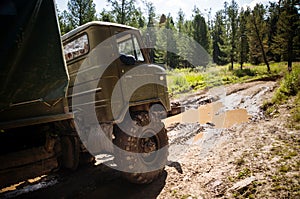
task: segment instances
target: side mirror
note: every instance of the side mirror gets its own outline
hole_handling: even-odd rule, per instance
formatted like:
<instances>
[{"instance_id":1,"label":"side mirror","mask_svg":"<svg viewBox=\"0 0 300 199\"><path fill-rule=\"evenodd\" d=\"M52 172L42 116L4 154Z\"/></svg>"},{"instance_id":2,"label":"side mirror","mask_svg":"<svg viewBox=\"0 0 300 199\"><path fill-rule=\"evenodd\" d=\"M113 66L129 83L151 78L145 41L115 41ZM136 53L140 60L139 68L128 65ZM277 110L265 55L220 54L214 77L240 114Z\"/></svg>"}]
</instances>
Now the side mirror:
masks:
<instances>
[{"instance_id":1,"label":"side mirror","mask_svg":"<svg viewBox=\"0 0 300 199\"><path fill-rule=\"evenodd\" d=\"M136 61L135 57L131 55L127 55L121 54L120 56L120 60L126 65L134 65Z\"/></svg>"}]
</instances>

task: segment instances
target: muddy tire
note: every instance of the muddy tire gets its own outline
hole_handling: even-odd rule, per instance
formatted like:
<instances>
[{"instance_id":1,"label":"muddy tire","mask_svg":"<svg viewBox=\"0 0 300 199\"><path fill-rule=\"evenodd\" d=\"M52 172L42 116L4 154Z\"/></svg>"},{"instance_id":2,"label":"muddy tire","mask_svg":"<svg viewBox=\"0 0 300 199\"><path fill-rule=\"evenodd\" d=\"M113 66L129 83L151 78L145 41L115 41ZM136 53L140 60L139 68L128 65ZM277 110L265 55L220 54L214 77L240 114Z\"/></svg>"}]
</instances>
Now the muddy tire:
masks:
<instances>
[{"instance_id":1,"label":"muddy tire","mask_svg":"<svg viewBox=\"0 0 300 199\"><path fill-rule=\"evenodd\" d=\"M143 112L138 114L129 122L124 122L121 128L116 125L114 143L120 150L115 151L115 161L122 171L133 171L131 172L122 172L122 176L127 180L133 183L142 184L146 184L150 183L158 177L159 177L167 163L168 149L168 139L166 130L163 123L156 121L149 123L149 118L147 114ZM124 132L130 132L130 136L126 133ZM127 152L133 152L129 154Z\"/></svg>"}]
</instances>

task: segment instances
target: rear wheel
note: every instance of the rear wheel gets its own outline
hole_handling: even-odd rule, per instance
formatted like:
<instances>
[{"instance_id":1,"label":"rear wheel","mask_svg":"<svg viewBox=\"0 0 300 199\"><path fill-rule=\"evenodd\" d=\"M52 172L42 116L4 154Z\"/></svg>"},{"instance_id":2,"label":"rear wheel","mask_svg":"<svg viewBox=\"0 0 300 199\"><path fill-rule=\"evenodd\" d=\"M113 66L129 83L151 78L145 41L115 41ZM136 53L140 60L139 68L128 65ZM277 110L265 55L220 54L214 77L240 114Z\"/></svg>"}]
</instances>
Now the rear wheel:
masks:
<instances>
[{"instance_id":1,"label":"rear wheel","mask_svg":"<svg viewBox=\"0 0 300 199\"><path fill-rule=\"evenodd\" d=\"M161 174L167 162L168 150L168 139L166 130L163 123L159 121L150 122L149 115L145 112L140 112L132 116L133 120L126 122L122 124L122 130L118 127L116 127L115 138L114 143L122 150L116 150L115 157L116 155L116 162L119 167L123 171L122 176L129 181L133 183L143 184L152 182L155 179ZM130 132L130 135L126 133L126 132Z\"/></svg>"}]
</instances>

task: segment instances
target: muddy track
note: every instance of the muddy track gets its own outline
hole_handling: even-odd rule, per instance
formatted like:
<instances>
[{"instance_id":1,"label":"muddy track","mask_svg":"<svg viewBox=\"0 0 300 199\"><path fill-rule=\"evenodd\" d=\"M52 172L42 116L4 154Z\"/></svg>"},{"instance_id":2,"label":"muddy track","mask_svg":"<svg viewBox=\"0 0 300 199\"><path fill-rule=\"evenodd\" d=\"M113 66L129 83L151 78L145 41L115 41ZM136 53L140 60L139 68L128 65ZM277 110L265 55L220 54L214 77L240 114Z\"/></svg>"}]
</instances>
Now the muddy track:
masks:
<instances>
[{"instance_id":1,"label":"muddy track","mask_svg":"<svg viewBox=\"0 0 300 199\"><path fill-rule=\"evenodd\" d=\"M77 172L57 172L46 177L39 181L32 183L27 182L22 184L15 191L10 191L0 194L0 198L179 198L186 197L203 198L207 187L216 189L224 185L223 182L216 181L215 177L208 176L218 176L210 171L217 172L209 159L217 159L221 162L228 158L225 153L224 157L214 157L214 152L219 150L220 147L230 139L230 132L243 126L246 122L238 122L228 126L220 126L217 119L223 113L224 117L221 123L225 125L226 115L230 115L229 112L244 109L243 113L248 116L247 124L258 122L264 118L262 112L259 108L264 100L270 98L277 82L271 81L260 81L242 84L230 85L221 89L221 96L219 91L208 91L196 94L179 101L185 106L187 111L191 110L195 112L199 109L206 110L205 106L212 107L213 111L209 112L212 120L195 119L182 121L185 116L178 120L170 121L166 124L170 141L170 151L169 164L160 178L154 182L148 185L137 185L129 183L120 178L120 173L113 169L104 165L82 167ZM200 186L191 186L196 183L205 183ZM220 102L223 106L212 106ZM113 162L110 158L111 163L113 166ZM205 163L206 165L200 166Z\"/></svg>"}]
</instances>

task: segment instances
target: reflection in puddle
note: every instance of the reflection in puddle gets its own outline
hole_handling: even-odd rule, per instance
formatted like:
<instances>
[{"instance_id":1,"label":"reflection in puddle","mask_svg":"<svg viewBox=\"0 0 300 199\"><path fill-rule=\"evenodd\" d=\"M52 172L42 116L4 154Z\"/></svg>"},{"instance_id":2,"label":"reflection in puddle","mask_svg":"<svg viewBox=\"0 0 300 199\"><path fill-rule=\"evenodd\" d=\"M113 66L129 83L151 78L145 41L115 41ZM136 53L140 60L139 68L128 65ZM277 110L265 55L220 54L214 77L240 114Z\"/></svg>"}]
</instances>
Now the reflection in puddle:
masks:
<instances>
[{"instance_id":1,"label":"reflection in puddle","mask_svg":"<svg viewBox=\"0 0 300 199\"><path fill-rule=\"evenodd\" d=\"M225 114L225 121L223 127L228 128L229 128L236 124L240 124L249 121L250 116L248 114L246 109L237 109L235 110L226 111Z\"/></svg>"},{"instance_id":2,"label":"reflection in puddle","mask_svg":"<svg viewBox=\"0 0 300 199\"><path fill-rule=\"evenodd\" d=\"M223 106L221 102L215 102L217 103L213 103L201 106L197 109L193 109L187 110L188 111L182 113L165 119L164 122L166 127L170 126L173 123L179 122L182 123L195 123L199 122L201 124L205 124L210 123L215 126L213 127L216 128L229 128L236 124L241 124L241 123L249 121L250 115L249 117L248 113L246 109L241 109L222 111Z\"/></svg>"},{"instance_id":3,"label":"reflection in puddle","mask_svg":"<svg viewBox=\"0 0 300 199\"><path fill-rule=\"evenodd\" d=\"M163 121L165 125L169 131L168 135L170 144L168 160L177 161L183 157L189 145L196 145L201 146L201 151L200 149L199 155L203 156L207 154L215 146L217 142L221 142L225 139L226 135L221 137L219 136L222 132L224 128L229 128L236 125L249 121L250 117L246 109L225 110L226 109L221 102L217 102L203 105L196 109L190 109L180 114L167 118Z\"/></svg>"}]
</instances>

